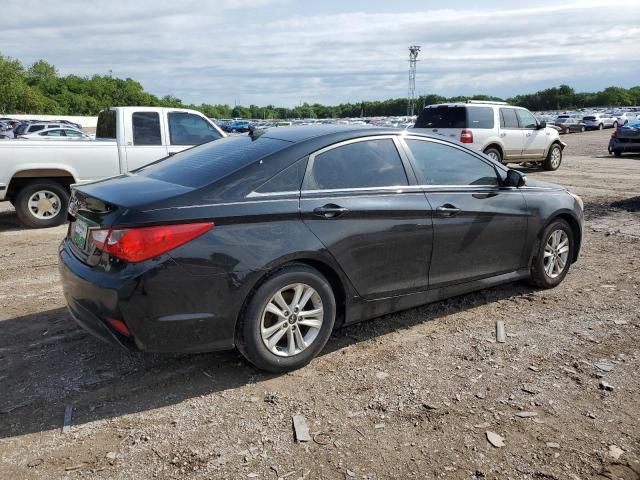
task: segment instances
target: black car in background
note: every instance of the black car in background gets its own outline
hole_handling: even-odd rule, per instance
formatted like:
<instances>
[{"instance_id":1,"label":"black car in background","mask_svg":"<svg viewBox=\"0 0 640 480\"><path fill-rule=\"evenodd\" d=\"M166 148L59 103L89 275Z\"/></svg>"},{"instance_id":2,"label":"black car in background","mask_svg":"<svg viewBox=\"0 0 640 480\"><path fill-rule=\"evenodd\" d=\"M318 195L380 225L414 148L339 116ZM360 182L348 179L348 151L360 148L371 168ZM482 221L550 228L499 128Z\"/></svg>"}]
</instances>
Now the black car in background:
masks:
<instances>
[{"instance_id":1,"label":"black car in background","mask_svg":"<svg viewBox=\"0 0 640 480\"><path fill-rule=\"evenodd\" d=\"M228 138L196 147L128 174L76 187L72 194L69 231L58 251L65 298L73 318L98 337L136 349L159 352L198 352L238 348L254 365L278 373L303 366L321 351L334 328L502 283L525 279L542 288L554 287L562 281L581 248L582 200L558 185L532 181L477 152L440 137L384 129L331 126L271 129L262 134Z\"/></svg>"}]
</instances>

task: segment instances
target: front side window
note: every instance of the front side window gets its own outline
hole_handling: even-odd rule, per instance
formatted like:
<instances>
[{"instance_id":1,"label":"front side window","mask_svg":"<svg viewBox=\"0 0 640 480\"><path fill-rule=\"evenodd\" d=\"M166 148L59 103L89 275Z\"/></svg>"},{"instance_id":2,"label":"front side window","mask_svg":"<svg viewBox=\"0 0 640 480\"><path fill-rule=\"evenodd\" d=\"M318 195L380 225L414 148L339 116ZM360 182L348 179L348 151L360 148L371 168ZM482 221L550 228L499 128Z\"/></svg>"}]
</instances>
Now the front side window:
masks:
<instances>
[{"instance_id":1,"label":"front side window","mask_svg":"<svg viewBox=\"0 0 640 480\"><path fill-rule=\"evenodd\" d=\"M498 185L498 179L494 168L477 157L455 147L428 141L408 139L406 142L414 157L416 170L420 183L428 185L472 185L493 186Z\"/></svg>"},{"instance_id":2,"label":"front side window","mask_svg":"<svg viewBox=\"0 0 640 480\"><path fill-rule=\"evenodd\" d=\"M67 137L71 137L78 138L83 136L82 133L79 132L74 130L66 129L64 131Z\"/></svg>"},{"instance_id":3,"label":"front side window","mask_svg":"<svg viewBox=\"0 0 640 480\"><path fill-rule=\"evenodd\" d=\"M519 122L521 128L532 129L537 127L537 122L534 116L529 112L525 110L517 109L516 112Z\"/></svg>"},{"instance_id":4,"label":"front side window","mask_svg":"<svg viewBox=\"0 0 640 480\"><path fill-rule=\"evenodd\" d=\"M133 144L139 146L160 145L162 144L160 128L160 120L158 112L136 112L132 114L133 134Z\"/></svg>"},{"instance_id":5,"label":"front side window","mask_svg":"<svg viewBox=\"0 0 640 480\"><path fill-rule=\"evenodd\" d=\"M215 128L200 116L184 112L172 112L168 114L169 121L170 141L172 145L198 145L221 138L222 136Z\"/></svg>"},{"instance_id":6,"label":"front side window","mask_svg":"<svg viewBox=\"0 0 640 480\"><path fill-rule=\"evenodd\" d=\"M401 186L407 185L408 181L398 152L392 139L377 139L357 142L337 147L316 156L311 169L305 181L305 190L320 190Z\"/></svg>"},{"instance_id":7,"label":"front side window","mask_svg":"<svg viewBox=\"0 0 640 480\"><path fill-rule=\"evenodd\" d=\"M500 108L500 117L501 127L509 129L515 129L519 128L518 117L517 117L515 109L509 108Z\"/></svg>"},{"instance_id":8,"label":"front side window","mask_svg":"<svg viewBox=\"0 0 640 480\"><path fill-rule=\"evenodd\" d=\"M45 136L56 137L64 136L64 134L63 130L59 129L54 129L56 130L51 130L40 133L39 135Z\"/></svg>"}]
</instances>

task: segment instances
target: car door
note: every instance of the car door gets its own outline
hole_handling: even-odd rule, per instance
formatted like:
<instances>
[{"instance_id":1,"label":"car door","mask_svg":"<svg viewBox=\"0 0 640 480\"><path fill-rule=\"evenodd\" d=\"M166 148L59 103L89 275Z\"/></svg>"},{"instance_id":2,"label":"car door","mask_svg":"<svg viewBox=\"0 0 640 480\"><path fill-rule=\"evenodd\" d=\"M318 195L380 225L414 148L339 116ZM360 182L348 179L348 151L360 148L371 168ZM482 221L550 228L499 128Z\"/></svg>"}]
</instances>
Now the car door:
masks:
<instances>
[{"instance_id":1,"label":"car door","mask_svg":"<svg viewBox=\"0 0 640 480\"><path fill-rule=\"evenodd\" d=\"M129 133L124 150L126 157L127 170L130 171L167 156L167 148L163 139L159 112L151 111L137 111L124 121L130 123L125 130Z\"/></svg>"},{"instance_id":2,"label":"car door","mask_svg":"<svg viewBox=\"0 0 640 480\"><path fill-rule=\"evenodd\" d=\"M435 288L492 276L517 270L526 264L524 248L528 221L528 214L523 194L518 189L501 187L496 165L464 149L432 139L406 137L405 141L419 181L433 210L434 241L429 276L429 288Z\"/></svg>"},{"instance_id":3,"label":"car door","mask_svg":"<svg viewBox=\"0 0 640 480\"><path fill-rule=\"evenodd\" d=\"M516 112L514 108L499 108L500 122L500 136L503 146L505 160L518 160L521 156L524 144L524 132L520 128L518 121Z\"/></svg>"},{"instance_id":4,"label":"car door","mask_svg":"<svg viewBox=\"0 0 640 480\"><path fill-rule=\"evenodd\" d=\"M310 156L301 194L300 208L303 221L318 238L341 267L360 296L369 299L398 295L428 289L428 262L431 255L432 239L432 227L431 210L422 192L409 185L404 162L399 152L397 140L392 136L376 136L343 142L318 151Z\"/></svg>"},{"instance_id":5,"label":"car door","mask_svg":"<svg viewBox=\"0 0 640 480\"><path fill-rule=\"evenodd\" d=\"M522 159L539 159L544 157L550 142L550 132L545 129L538 129L538 123L533 114L526 110L522 109L516 109L516 114L518 118L519 125L524 134L524 141L522 155Z\"/></svg>"},{"instance_id":6,"label":"car door","mask_svg":"<svg viewBox=\"0 0 640 480\"><path fill-rule=\"evenodd\" d=\"M167 125L168 130L167 135L169 139L168 150L169 155L179 152L188 148L224 137L217 129L203 118L197 115L186 112L178 111L174 111L167 114Z\"/></svg>"}]
</instances>

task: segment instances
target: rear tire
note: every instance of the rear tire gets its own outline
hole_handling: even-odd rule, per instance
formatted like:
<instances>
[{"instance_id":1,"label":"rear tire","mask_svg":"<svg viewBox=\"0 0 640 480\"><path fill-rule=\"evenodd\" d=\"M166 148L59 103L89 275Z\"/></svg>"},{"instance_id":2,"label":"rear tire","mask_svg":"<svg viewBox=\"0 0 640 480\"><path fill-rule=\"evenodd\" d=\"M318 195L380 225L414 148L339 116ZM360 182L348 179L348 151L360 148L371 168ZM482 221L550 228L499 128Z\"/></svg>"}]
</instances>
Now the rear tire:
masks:
<instances>
[{"instance_id":1,"label":"rear tire","mask_svg":"<svg viewBox=\"0 0 640 480\"><path fill-rule=\"evenodd\" d=\"M543 169L549 171L553 171L557 170L560 166L562 161L562 149L558 143L553 143L551 147L546 158L543 163Z\"/></svg>"},{"instance_id":2,"label":"rear tire","mask_svg":"<svg viewBox=\"0 0 640 480\"><path fill-rule=\"evenodd\" d=\"M622 152L618 150L614 150L613 152L614 156L620 158L618 157L622 157Z\"/></svg>"},{"instance_id":3,"label":"rear tire","mask_svg":"<svg viewBox=\"0 0 640 480\"><path fill-rule=\"evenodd\" d=\"M320 272L308 266L295 264L286 267L276 272L254 291L242 315L237 331L237 347L246 359L258 368L275 373L282 373L300 368L308 364L324 347L332 333L336 314L335 297L330 284ZM310 316L311 311L319 312ZM296 294L299 300L296 304Z\"/></svg>"},{"instance_id":4,"label":"rear tire","mask_svg":"<svg viewBox=\"0 0 640 480\"><path fill-rule=\"evenodd\" d=\"M19 221L24 225L31 228L45 228L60 225L66 221L69 202L69 193L65 187L56 182L48 180L35 180L21 189L17 195L14 204Z\"/></svg>"},{"instance_id":5,"label":"rear tire","mask_svg":"<svg viewBox=\"0 0 640 480\"><path fill-rule=\"evenodd\" d=\"M573 232L570 226L565 220L557 219L547 226L541 236L540 241L536 246L537 250L534 254L531 266L531 275L529 281L530 284L537 287L546 289L553 288L560 284L567 274L573 257L574 248L574 244Z\"/></svg>"},{"instance_id":6,"label":"rear tire","mask_svg":"<svg viewBox=\"0 0 640 480\"><path fill-rule=\"evenodd\" d=\"M601 122L598 127L598 130L603 130L604 126Z\"/></svg>"},{"instance_id":7,"label":"rear tire","mask_svg":"<svg viewBox=\"0 0 640 480\"><path fill-rule=\"evenodd\" d=\"M505 164L505 163L499 150L493 147L492 147L485 150L484 153L495 161L499 163Z\"/></svg>"}]
</instances>

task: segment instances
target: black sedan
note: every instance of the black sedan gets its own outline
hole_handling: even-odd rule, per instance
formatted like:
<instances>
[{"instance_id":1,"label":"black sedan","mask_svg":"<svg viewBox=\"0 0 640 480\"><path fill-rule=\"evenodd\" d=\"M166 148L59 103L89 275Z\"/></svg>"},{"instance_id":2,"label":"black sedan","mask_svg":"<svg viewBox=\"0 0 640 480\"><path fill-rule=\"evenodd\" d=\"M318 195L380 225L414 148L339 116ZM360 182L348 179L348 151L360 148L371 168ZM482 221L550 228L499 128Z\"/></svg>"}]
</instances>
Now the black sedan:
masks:
<instances>
[{"instance_id":1,"label":"black sedan","mask_svg":"<svg viewBox=\"0 0 640 480\"><path fill-rule=\"evenodd\" d=\"M581 242L583 213L581 200L560 186L527 180L521 173L494 162L482 154L443 138L395 130L333 126L270 129L264 133L223 139L185 151L128 174L76 187L71 199L69 232L59 248L60 270L68 308L77 322L100 338L134 349L159 352L197 352L239 348L249 361L263 369L279 372L301 367L319 353L336 327L495 285L524 279L543 289L558 286L578 257Z\"/></svg>"}]
</instances>

